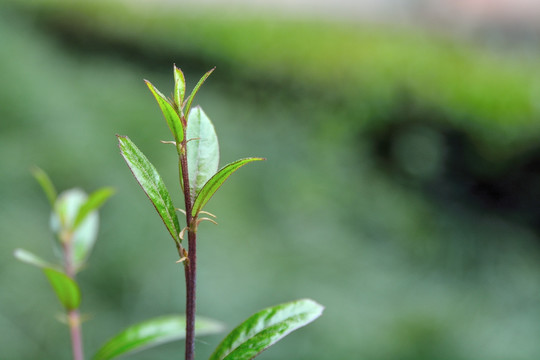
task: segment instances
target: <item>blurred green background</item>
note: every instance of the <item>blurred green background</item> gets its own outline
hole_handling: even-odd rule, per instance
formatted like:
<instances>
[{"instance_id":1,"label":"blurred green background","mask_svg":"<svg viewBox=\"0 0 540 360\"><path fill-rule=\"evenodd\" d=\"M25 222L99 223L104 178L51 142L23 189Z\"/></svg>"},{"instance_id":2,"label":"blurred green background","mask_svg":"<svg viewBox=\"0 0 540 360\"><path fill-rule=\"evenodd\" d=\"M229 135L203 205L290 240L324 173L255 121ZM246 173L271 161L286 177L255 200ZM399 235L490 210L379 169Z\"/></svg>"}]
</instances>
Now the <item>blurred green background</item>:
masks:
<instances>
[{"instance_id":1,"label":"blurred green background","mask_svg":"<svg viewBox=\"0 0 540 360\"><path fill-rule=\"evenodd\" d=\"M104 341L126 326L154 316L184 311L183 275L172 240L119 154L114 134L129 135L160 171L179 205L175 152L158 140L170 140L169 130L143 80L151 80L164 94L172 92L172 63L184 69L190 87L211 67L218 66L196 99L214 123L220 140L222 164L246 156L265 156L268 161L242 169L207 206L218 218L219 226L201 225L199 251L198 314L221 320L231 327L262 307L309 296L327 307L322 317L261 355L259 359L536 359L540 357L540 59L537 29L487 26L464 33L428 24L421 26L394 22L341 20L279 13L242 10L241 6L199 6L167 2L4 1L0 5L0 157L0 345L0 359L70 359L68 330L53 317L61 310L42 273L13 259L12 250L20 246L52 260L48 202L28 170L36 164L47 171L59 190L78 186L89 192L106 185L118 191L102 210L100 233L89 267L80 274L83 297L82 309L91 319L84 324L85 351L89 357ZM132 359L177 359L184 345L175 343L137 354ZM197 358L208 357L222 335L197 340Z\"/></svg>"}]
</instances>

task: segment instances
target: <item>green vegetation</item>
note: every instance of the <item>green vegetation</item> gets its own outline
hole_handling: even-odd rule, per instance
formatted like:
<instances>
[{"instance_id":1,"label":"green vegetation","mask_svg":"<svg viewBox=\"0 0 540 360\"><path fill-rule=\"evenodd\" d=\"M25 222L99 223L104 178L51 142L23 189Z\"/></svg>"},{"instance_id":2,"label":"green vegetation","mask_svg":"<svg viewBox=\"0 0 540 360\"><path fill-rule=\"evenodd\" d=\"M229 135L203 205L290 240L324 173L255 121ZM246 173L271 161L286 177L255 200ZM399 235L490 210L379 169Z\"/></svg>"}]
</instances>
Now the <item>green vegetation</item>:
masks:
<instances>
[{"instance_id":1,"label":"green vegetation","mask_svg":"<svg viewBox=\"0 0 540 360\"><path fill-rule=\"evenodd\" d=\"M59 319L68 326L71 338L72 358L76 360L84 360L82 328L83 320L80 313L82 294L76 279L77 273L87 266L87 260L96 241L99 223L97 210L113 193L112 188L102 188L88 196L80 189L70 189L58 195L52 182L43 170L35 168L34 175L44 191L52 207L51 227L55 235L55 248L61 256L61 265L52 264L23 249L15 249L14 256L19 260L42 269L65 311L65 315ZM93 358L95 360L108 360L123 355L172 341L186 338L185 325L187 321L185 316L161 316L130 327L111 339L99 349ZM222 332L222 325L215 321L200 318L193 324L198 336Z\"/></svg>"},{"instance_id":2,"label":"green vegetation","mask_svg":"<svg viewBox=\"0 0 540 360\"><path fill-rule=\"evenodd\" d=\"M142 54L151 49L156 56L185 56L205 64L217 63L235 77L227 80L234 82L261 81L290 86L292 90L299 87L314 96L344 105L344 111L361 115L356 124L347 124L362 128L376 126L387 109L393 106L400 91L405 91L425 105L440 109L452 126L462 129L480 142L487 155L495 159L512 155L533 146L540 130L537 120L540 108L537 98L540 67L534 56L516 59L514 55L455 41L447 37L410 28L338 24L329 22L278 20L225 15L217 9L203 12L179 7L157 6L149 11L145 4L131 8L116 2L74 2L60 0L39 3L27 2L28 11L39 14L39 18L61 32L70 33L75 40L99 41L104 39L120 48L134 50ZM294 98L294 93L289 91L287 95Z\"/></svg>"},{"instance_id":3,"label":"green vegetation","mask_svg":"<svg viewBox=\"0 0 540 360\"><path fill-rule=\"evenodd\" d=\"M152 160L166 184L177 184L177 170L166 165L178 159L170 149L155 140L169 137L166 122L147 123L158 112L140 78L148 78L167 95L172 93L169 79L171 63L182 64L189 80L216 64L218 70L198 98L210 118L220 117L215 130L225 138L238 140L221 144L221 157L228 162L250 153L263 154L269 160L255 171L246 171L224 187L207 205L209 211L220 214L220 226L202 228L198 302L199 313L222 320L231 329L244 315L262 307L307 295L326 305L325 317L260 355L260 359L307 358L316 360L351 357L373 359L532 359L540 356L537 334L540 297L540 261L537 230L509 215L478 206L459 189L445 198L432 195L446 190L464 177L450 175L441 159L455 148L443 144L446 129L459 131L478 153L463 151L460 158L484 177L492 166L507 171L505 163L520 165L537 145L535 94L538 62L534 50L525 58L415 29L391 27L228 17L205 13L181 9L156 12L115 5L91 5L20 1L0 6L0 38L5 56L0 57L5 86L0 89L1 194L4 206L0 207L0 287L0 324L3 357L10 359L70 358L68 341L63 326L42 315L55 306L63 312L39 273L12 260L13 248L24 247L44 255L51 246L42 240L48 232L44 197L27 172L36 163L45 168L61 189L77 184L88 190L109 183L118 193L103 209L100 234L89 267L78 279L84 296L82 307L93 320L84 323L85 349L97 349L119 329L177 311L185 295L179 286L177 256L171 253L168 231L161 225L134 181L126 181L126 169L109 134L129 134ZM428 163L420 177L403 177L375 155L374 144L386 144L388 130L396 130L398 142L387 152L408 149L417 159L398 151L396 158L420 165ZM178 345L170 343L129 357L135 359L178 357ZM208 358L222 339L210 335L197 343L197 357ZM317 49L327 51L342 67L329 65ZM420 147L406 146L419 137L425 140ZM351 42L363 58L351 57ZM148 266L148 259L163 259ZM182 200L171 193L174 204Z\"/></svg>"},{"instance_id":4,"label":"green vegetation","mask_svg":"<svg viewBox=\"0 0 540 360\"><path fill-rule=\"evenodd\" d=\"M213 124L200 107L191 108L193 100L199 89L214 69L207 72L199 81L189 96L185 98L186 83L183 72L175 66L174 71L175 78L174 95L170 100L146 80L147 85L155 97L168 124L174 140L165 142L175 146L178 157L178 168L180 188L184 197L185 211L174 207L168 191L155 167L127 136L117 136L121 153L134 176L154 206L175 243L179 258L178 262L184 265L186 288L186 335L185 360L192 360L195 356L196 297L197 271L197 236L199 224L205 220L217 224L213 219L214 215L203 210L205 205L227 179L241 167L251 162L265 160L261 158L247 158L235 161L218 170L219 158L219 149L218 140ZM231 359L252 359L286 335L292 331L311 322L322 314L323 307L311 300L301 300L285 304L266 309L252 316L229 334L216 349L210 358L214 360ZM176 214L177 210L184 212L186 226L181 230ZM187 250L182 244L186 231L189 243Z\"/></svg>"}]
</instances>

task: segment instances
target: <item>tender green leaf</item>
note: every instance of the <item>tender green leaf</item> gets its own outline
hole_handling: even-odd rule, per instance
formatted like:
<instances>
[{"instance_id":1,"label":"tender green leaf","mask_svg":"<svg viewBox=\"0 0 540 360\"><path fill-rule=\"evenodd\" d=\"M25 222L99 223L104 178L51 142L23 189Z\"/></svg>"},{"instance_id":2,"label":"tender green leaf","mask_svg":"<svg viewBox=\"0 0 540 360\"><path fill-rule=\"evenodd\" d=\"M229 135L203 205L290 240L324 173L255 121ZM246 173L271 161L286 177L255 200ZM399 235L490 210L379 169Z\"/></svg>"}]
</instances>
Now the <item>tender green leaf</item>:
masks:
<instances>
[{"instance_id":1,"label":"tender green leaf","mask_svg":"<svg viewBox=\"0 0 540 360\"><path fill-rule=\"evenodd\" d=\"M250 162L256 161L265 160L264 158L248 158L244 159L241 159L227 165L218 171L213 177L208 180L198 194L194 202L192 213L193 216L196 216L199 211L201 211L206 204L214 194L221 186L229 176L241 167Z\"/></svg>"},{"instance_id":2,"label":"tender green leaf","mask_svg":"<svg viewBox=\"0 0 540 360\"><path fill-rule=\"evenodd\" d=\"M188 165L188 169L191 199L193 201L206 182L217 172L219 163L219 150L218 139L213 124L201 108L197 106L191 112L189 116L186 134L187 140L186 150Z\"/></svg>"},{"instance_id":3,"label":"tender green leaf","mask_svg":"<svg viewBox=\"0 0 540 360\"><path fill-rule=\"evenodd\" d=\"M184 107L184 114L187 118L189 117L189 113L192 105L192 101L202 85L205 81L215 69L215 67L203 75L203 76L196 85L189 96L186 100L186 103ZM188 122L189 124L189 119Z\"/></svg>"},{"instance_id":4,"label":"tender green leaf","mask_svg":"<svg viewBox=\"0 0 540 360\"><path fill-rule=\"evenodd\" d=\"M106 200L112 195L114 194L114 189L107 187L98 190L91 194L85 203L80 207L74 222L73 227L74 230L79 226L89 213L96 210L103 205Z\"/></svg>"},{"instance_id":5,"label":"tender green leaf","mask_svg":"<svg viewBox=\"0 0 540 360\"><path fill-rule=\"evenodd\" d=\"M179 144L183 141L184 137L184 132L182 123L180 118L178 114L174 108L164 95L148 81L145 81L148 87L153 94L159 105L170 129L174 137L177 144Z\"/></svg>"},{"instance_id":6,"label":"tender green leaf","mask_svg":"<svg viewBox=\"0 0 540 360\"><path fill-rule=\"evenodd\" d=\"M183 72L178 68L177 68L175 64L174 68L174 72L175 86L174 90L175 102L178 109L182 107L184 99L185 93L186 84L185 83L185 78Z\"/></svg>"},{"instance_id":7,"label":"tender green leaf","mask_svg":"<svg viewBox=\"0 0 540 360\"><path fill-rule=\"evenodd\" d=\"M81 294L77 283L62 272L52 268L44 268L43 270L63 306L68 310L73 310L78 308L80 304L81 300Z\"/></svg>"},{"instance_id":8,"label":"tender green leaf","mask_svg":"<svg viewBox=\"0 0 540 360\"><path fill-rule=\"evenodd\" d=\"M81 207L88 201L88 195L84 191L78 188L74 188L62 192L57 198L54 207L53 212L56 218L52 224L52 228L55 233L58 233L64 230L73 230L77 215L80 211Z\"/></svg>"},{"instance_id":9,"label":"tender green leaf","mask_svg":"<svg viewBox=\"0 0 540 360\"><path fill-rule=\"evenodd\" d=\"M263 310L253 315L241 324L225 337L211 356L209 360L220 360L224 359L231 360L245 360L252 359L269 347L291 332L310 323L321 315L324 307L310 299L304 299L271 307Z\"/></svg>"},{"instance_id":10,"label":"tender green leaf","mask_svg":"<svg viewBox=\"0 0 540 360\"><path fill-rule=\"evenodd\" d=\"M177 216L172 201L163 181L156 169L143 154L127 136L118 136L121 153L132 172L135 177L154 206L174 240L180 242L179 236L180 228Z\"/></svg>"},{"instance_id":11,"label":"tender green leaf","mask_svg":"<svg viewBox=\"0 0 540 360\"><path fill-rule=\"evenodd\" d=\"M70 310L78 308L81 300L81 296L79 288L75 281L70 278L55 265L51 264L32 253L23 249L16 249L14 252L14 256L21 261L35 266L41 268L44 272L55 292L61 303L66 309Z\"/></svg>"},{"instance_id":12,"label":"tender green leaf","mask_svg":"<svg viewBox=\"0 0 540 360\"><path fill-rule=\"evenodd\" d=\"M53 207L56 200L57 194L56 190L52 182L48 176L41 168L36 167L31 170L33 175L40 185L45 193L52 207Z\"/></svg>"},{"instance_id":13,"label":"tender green leaf","mask_svg":"<svg viewBox=\"0 0 540 360\"><path fill-rule=\"evenodd\" d=\"M165 343L183 339L185 338L185 333L186 321L185 316L165 316L146 321L129 327L105 343L92 359L97 360L105 360L112 359L125 354L139 351ZM196 335L200 336L218 333L223 330L223 325L213 320L198 317L196 320L195 329Z\"/></svg>"},{"instance_id":14,"label":"tender green leaf","mask_svg":"<svg viewBox=\"0 0 540 360\"><path fill-rule=\"evenodd\" d=\"M20 261L26 263L33 265L40 268L56 268L56 265L53 265L34 254L26 250L18 248L14 252L14 257Z\"/></svg>"},{"instance_id":15,"label":"tender green leaf","mask_svg":"<svg viewBox=\"0 0 540 360\"><path fill-rule=\"evenodd\" d=\"M71 240L72 244L71 248L73 252L72 257L76 272L83 266L91 251L97 238L99 223L98 211L90 211L73 231L76 219L82 208L89 200L87 194L80 189L75 188L62 192L58 197L55 203L54 211L51 217L51 228L57 234L57 238L61 241ZM57 244L59 252L63 251L62 244ZM64 237L68 234L68 238Z\"/></svg>"}]
</instances>

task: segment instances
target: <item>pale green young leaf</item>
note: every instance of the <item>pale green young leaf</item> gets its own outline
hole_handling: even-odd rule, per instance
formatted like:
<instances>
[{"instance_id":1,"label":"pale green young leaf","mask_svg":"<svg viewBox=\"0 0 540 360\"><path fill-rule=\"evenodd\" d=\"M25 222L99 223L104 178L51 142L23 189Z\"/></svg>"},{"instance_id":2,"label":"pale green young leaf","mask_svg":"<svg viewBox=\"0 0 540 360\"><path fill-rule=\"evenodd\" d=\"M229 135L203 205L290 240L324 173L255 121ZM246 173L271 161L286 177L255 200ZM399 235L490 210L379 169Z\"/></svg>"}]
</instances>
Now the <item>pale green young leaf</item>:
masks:
<instances>
[{"instance_id":1,"label":"pale green young leaf","mask_svg":"<svg viewBox=\"0 0 540 360\"><path fill-rule=\"evenodd\" d=\"M174 96L175 103L178 109L181 109L182 106L184 101L185 91L186 87L184 74L183 74L182 70L175 65L174 68L174 77L175 81Z\"/></svg>"},{"instance_id":2,"label":"pale green young leaf","mask_svg":"<svg viewBox=\"0 0 540 360\"><path fill-rule=\"evenodd\" d=\"M105 187L98 190L91 194L83 205L79 209L73 225L73 231L79 226L89 213L96 210L103 205L110 196L114 194L114 189L109 187Z\"/></svg>"},{"instance_id":3,"label":"pale green young leaf","mask_svg":"<svg viewBox=\"0 0 540 360\"><path fill-rule=\"evenodd\" d=\"M209 360L248 360L253 358L291 332L310 323L320 316L324 308L323 306L310 299L304 299L267 308L251 316L237 327L225 337L211 356Z\"/></svg>"},{"instance_id":4,"label":"pale green young leaf","mask_svg":"<svg viewBox=\"0 0 540 360\"><path fill-rule=\"evenodd\" d=\"M174 205L161 177L155 168L146 157L127 136L118 136L121 153L136 179L154 206L170 234L176 242L180 242L179 236L180 228Z\"/></svg>"},{"instance_id":5,"label":"pale green young leaf","mask_svg":"<svg viewBox=\"0 0 540 360\"><path fill-rule=\"evenodd\" d=\"M251 162L255 161L266 160L263 158L248 158L244 159L241 159L227 165L221 169L213 176L208 180L198 194L194 202L192 213L192 216L196 216L203 208L210 199L221 186L229 176L241 167Z\"/></svg>"},{"instance_id":6,"label":"pale green young leaf","mask_svg":"<svg viewBox=\"0 0 540 360\"><path fill-rule=\"evenodd\" d=\"M40 268L57 268L57 266L50 263L45 260L42 259L36 255L26 250L18 248L14 252L14 257L20 261L29 264L33 265Z\"/></svg>"},{"instance_id":7,"label":"pale green young leaf","mask_svg":"<svg viewBox=\"0 0 540 360\"><path fill-rule=\"evenodd\" d=\"M203 76L196 85L189 96L186 100L186 103L183 110L184 110L184 114L188 119L189 115L189 114L192 104L194 98L197 93L202 85L210 75L215 69L215 67L203 75Z\"/></svg>"},{"instance_id":8,"label":"pale green young leaf","mask_svg":"<svg viewBox=\"0 0 540 360\"><path fill-rule=\"evenodd\" d=\"M109 340L101 347L93 358L93 360L108 360L123 355L136 352L163 344L169 342L180 340L185 338L185 334L186 320L185 316L165 316L145 321L127 328ZM223 330L223 325L213 320L198 317L195 324L195 331L196 335L200 336L218 333Z\"/></svg>"},{"instance_id":9,"label":"pale green young leaf","mask_svg":"<svg viewBox=\"0 0 540 360\"><path fill-rule=\"evenodd\" d=\"M49 201L49 202L53 208L57 196L57 192L52 182L46 173L40 168L35 167L31 170L34 177L38 182L42 188Z\"/></svg>"},{"instance_id":10,"label":"pale green young leaf","mask_svg":"<svg viewBox=\"0 0 540 360\"><path fill-rule=\"evenodd\" d=\"M184 131L182 123L180 118L177 112L172 105L162 93L149 82L150 81L144 80L150 90L153 94L163 114L172 133L177 144L179 144L183 141L184 137Z\"/></svg>"},{"instance_id":11,"label":"pale green young leaf","mask_svg":"<svg viewBox=\"0 0 540 360\"><path fill-rule=\"evenodd\" d=\"M55 269L51 268L44 268L43 270L55 292L58 298L64 307L68 310L73 310L78 308L80 304L81 300L81 295L80 290L76 282L69 277L64 273Z\"/></svg>"},{"instance_id":12,"label":"pale green young leaf","mask_svg":"<svg viewBox=\"0 0 540 360\"><path fill-rule=\"evenodd\" d=\"M81 207L88 199L88 195L82 189L76 188L66 190L59 194L55 202L53 210L53 218L51 222L51 227L54 232L58 234L61 232L73 229L76 217Z\"/></svg>"},{"instance_id":13,"label":"pale green young leaf","mask_svg":"<svg viewBox=\"0 0 540 360\"><path fill-rule=\"evenodd\" d=\"M217 172L219 164L219 150L218 139L213 124L201 108L197 105L191 112L188 120L186 134L187 141L186 149L191 200L193 201L206 182Z\"/></svg>"},{"instance_id":14,"label":"pale green young leaf","mask_svg":"<svg viewBox=\"0 0 540 360\"><path fill-rule=\"evenodd\" d=\"M73 231L74 225L82 207L89 201L88 195L81 189L76 188L62 192L56 200L53 213L51 217L51 228L57 235L58 241L71 241L72 256L75 271L79 271L83 266L91 251L97 239L99 220L98 212L94 211L88 212ZM62 244L57 244L60 251L64 251Z\"/></svg>"},{"instance_id":15,"label":"pale green young leaf","mask_svg":"<svg viewBox=\"0 0 540 360\"><path fill-rule=\"evenodd\" d=\"M16 249L14 252L14 256L21 261L33 265L42 269L50 283L57 296L64 307L69 310L78 308L81 300L81 296L79 288L75 281L73 280L60 270L58 266L51 264L32 253L23 249Z\"/></svg>"}]
</instances>

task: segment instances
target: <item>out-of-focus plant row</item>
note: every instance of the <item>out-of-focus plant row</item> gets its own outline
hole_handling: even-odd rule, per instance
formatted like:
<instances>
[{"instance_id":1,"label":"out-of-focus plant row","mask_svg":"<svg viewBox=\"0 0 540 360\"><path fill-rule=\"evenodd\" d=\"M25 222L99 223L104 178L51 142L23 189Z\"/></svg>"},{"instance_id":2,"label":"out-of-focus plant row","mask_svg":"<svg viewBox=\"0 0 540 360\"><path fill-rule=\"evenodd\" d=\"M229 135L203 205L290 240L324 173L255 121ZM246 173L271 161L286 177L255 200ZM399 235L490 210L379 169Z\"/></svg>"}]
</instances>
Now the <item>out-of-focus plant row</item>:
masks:
<instances>
[{"instance_id":1,"label":"out-of-focus plant row","mask_svg":"<svg viewBox=\"0 0 540 360\"><path fill-rule=\"evenodd\" d=\"M36 2L25 1L15 2L17 7L33 13L51 30L58 31L81 45L93 43L130 52L134 61L144 59L148 49L153 49L152 58L169 62L170 57L199 64L200 69L216 64L224 74L235 73L235 81L276 85L276 89L295 99L299 89L325 103L332 103L353 116L348 117L360 131L379 126L391 117L397 119L400 115L391 112L403 94L445 115L436 118L466 133L482 148L483 155L499 159L507 158L529 148L540 133L540 126L536 120L540 113L540 67L533 56L519 58L509 53L504 54L471 42L457 41L448 36L419 29L392 26L345 24L319 21L272 19L241 15L234 16L220 8L190 11L179 5L149 3L134 5L116 2L51 0Z\"/></svg>"}]
</instances>

